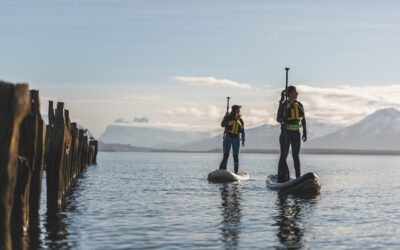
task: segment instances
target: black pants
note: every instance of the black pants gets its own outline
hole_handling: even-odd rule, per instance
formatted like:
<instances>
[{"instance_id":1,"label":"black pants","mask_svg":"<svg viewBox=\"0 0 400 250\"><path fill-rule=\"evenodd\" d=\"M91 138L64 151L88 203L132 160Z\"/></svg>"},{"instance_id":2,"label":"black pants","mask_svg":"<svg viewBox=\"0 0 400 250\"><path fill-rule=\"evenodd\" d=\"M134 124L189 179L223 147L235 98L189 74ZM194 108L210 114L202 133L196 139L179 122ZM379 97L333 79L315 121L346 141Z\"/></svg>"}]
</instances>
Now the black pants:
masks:
<instances>
[{"instance_id":1,"label":"black pants","mask_svg":"<svg viewBox=\"0 0 400 250\"><path fill-rule=\"evenodd\" d=\"M281 129L281 132L279 140L280 142L280 156L278 170L278 182L284 182L289 180L290 176L289 169L286 161L288 154L290 146L291 145L292 152L292 156L294 161L294 166L295 170L296 178L300 177L300 163L299 154L300 150L301 140L300 132L296 131ZM286 133L286 139L284 138Z\"/></svg>"}]
</instances>

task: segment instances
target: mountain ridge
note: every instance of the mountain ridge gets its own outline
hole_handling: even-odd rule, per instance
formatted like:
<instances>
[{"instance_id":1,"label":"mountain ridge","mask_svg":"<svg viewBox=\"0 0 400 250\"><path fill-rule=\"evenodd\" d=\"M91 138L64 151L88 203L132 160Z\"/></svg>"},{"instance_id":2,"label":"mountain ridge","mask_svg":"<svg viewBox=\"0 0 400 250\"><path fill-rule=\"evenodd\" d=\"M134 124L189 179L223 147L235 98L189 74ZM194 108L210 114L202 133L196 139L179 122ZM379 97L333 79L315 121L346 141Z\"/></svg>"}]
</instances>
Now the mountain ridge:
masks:
<instances>
[{"instance_id":1,"label":"mountain ridge","mask_svg":"<svg viewBox=\"0 0 400 250\"><path fill-rule=\"evenodd\" d=\"M330 149L334 148L349 149L357 149L368 150L372 149L377 150L395 150L400 148L399 142L400 140L400 127L396 124L400 124L400 112L399 110L391 108L377 110L358 122L334 132L313 140L305 147L310 148L325 148Z\"/></svg>"}]
</instances>

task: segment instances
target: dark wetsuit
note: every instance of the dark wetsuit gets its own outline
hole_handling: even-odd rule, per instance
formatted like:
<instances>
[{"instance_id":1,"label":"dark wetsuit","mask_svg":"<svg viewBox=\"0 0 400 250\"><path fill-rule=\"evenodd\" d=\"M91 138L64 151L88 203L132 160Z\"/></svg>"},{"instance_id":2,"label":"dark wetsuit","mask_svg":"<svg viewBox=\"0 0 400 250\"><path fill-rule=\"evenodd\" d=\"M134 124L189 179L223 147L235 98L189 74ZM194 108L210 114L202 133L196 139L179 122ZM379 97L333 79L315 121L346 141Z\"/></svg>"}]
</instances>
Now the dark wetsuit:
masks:
<instances>
[{"instance_id":1,"label":"dark wetsuit","mask_svg":"<svg viewBox=\"0 0 400 250\"><path fill-rule=\"evenodd\" d=\"M301 176L300 167L300 162L299 155L301 142L300 127L299 123L301 122L303 129L303 133L306 132L306 122L305 118L303 105L295 100L290 102L289 100L283 103L280 103L278 110L277 117L277 121L281 123L281 132L279 140L280 142L280 156L278 170L278 182L284 182L289 180L290 176L289 169L286 161L289 151L290 145L292 149L292 155L294 162L295 173L297 178ZM286 109L284 108L286 105Z\"/></svg>"},{"instance_id":2,"label":"dark wetsuit","mask_svg":"<svg viewBox=\"0 0 400 250\"><path fill-rule=\"evenodd\" d=\"M234 165L234 169L235 173L238 173L239 165L239 159L240 137L240 133L243 141L245 140L244 123L241 118L237 119L234 118L230 115L224 117L220 125L225 128L223 144L223 159L220 165L219 169L227 170L227 163L231 147L232 147L233 151Z\"/></svg>"}]
</instances>

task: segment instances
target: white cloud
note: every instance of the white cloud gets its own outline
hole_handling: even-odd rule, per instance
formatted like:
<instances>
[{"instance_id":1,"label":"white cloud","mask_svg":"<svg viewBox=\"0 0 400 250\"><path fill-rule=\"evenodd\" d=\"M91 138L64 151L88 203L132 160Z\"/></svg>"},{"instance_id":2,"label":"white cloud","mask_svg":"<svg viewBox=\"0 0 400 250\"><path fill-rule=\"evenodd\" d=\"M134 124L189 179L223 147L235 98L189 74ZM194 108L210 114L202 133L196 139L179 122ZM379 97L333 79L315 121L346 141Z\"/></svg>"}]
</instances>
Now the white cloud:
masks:
<instances>
[{"instance_id":1,"label":"white cloud","mask_svg":"<svg viewBox=\"0 0 400 250\"><path fill-rule=\"evenodd\" d=\"M215 132L216 131L216 127L211 125L214 125L212 124L204 124L206 125L197 124L195 125L191 123L179 122L177 122L153 121L155 122L141 123L113 123L119 126L134 127L156 128L161 128L174 130L179 131L207 131L211 133Z\"/></svg>"},{"instance_id":2,"label":"white cloud","mask_svg":"<svg viewBox=\"0 0 400 250\"><path fill-rule=\"evenodd\" d=\"M322 122L346 125L356 122L378 109L386 108L389 107L400 108L400 85L378 86L361 87L343 86L324 88L314 87L303 85L298 85L299 99L303 104L305 106L306 116Z\"/></svg>"},{"instance_id":3,"label":"white cloud","mask_svg":"<svg viewBox=\"0 0 400 250\"><path fill-rule=\"evenodd\" d=\"M173 78L175 80L174 81L185 84L189 85L204 86L215 86L226 87L242 89L251 89L251 85L244 83L240 83L226 79L217 79L213 77L186 77L178 76Z\"/></svg>"},{"instance_id":4,"label":"white cloud","mask_svg":"<svg viewBox=\"0 0 400 250\"><path fill-rule=\"evenodd\" d=\"M124 96L120 98L123 100L130 100L147 101L158 101L162 99L161 95L157 95L143 96L134 95L130 95L128 96Z\"/></svg>"},{"instance_id":5,"label":"white cloud","mask_svg":"<svg viewBox=\"0 0 400 250\"><path fill-rule=\"evenodd\" d=\"M187 107L183 106L179 106L172 109L162 110L158 111L163 114L165 114L171 116L180 116L178 117L187 116L201 118L206 119L213 118L211 119L220 118L223 114L223 112L218 110L218 108L214 105L210 105L206 107L199 107L193 106Z\"/></svg>"},{"instance_id":6,"label":"white cloud","mask_svg":"<svg viewBox=\"0 0 400 250\"><path fill-rule=\"evenodd\" d=\"M211 128L220 129L220 122L226 111L225 95L231 95L231 104L242 104L242 111L245 123L247 128L265 123L276 124L276 115L281 88L266 87L261 90L253 88L245 92L238 89L230 89L228 94L224 89L220 94L217 89L212 92L206 89L199 89L207 92L199 94L195 99L192 94L183 93L178 86L167 86L158 85L144 88L128 89L124 88L108 89L102 91L100 96L93 94L86 97L74 97L56 98L54 93L44 93L41 97L41 113L47 113L48 107L48 100L58 101L63 101L66 108L70 110L70 116L73 121L78 121L99 136L108 124L120 117L148 117L151 123L146 126L160 126L164 127L202 130L207 131ZM303 103L306 112L306 116L309 120L340 125L349 125L360 120L378 109L390 107L400 109L400 85L395 85L359 87L351 86L316 87L308 85L297 85L299 94L299 101ZM128 101L120 98L127 93L134 93ZM107 96L104 94L110 92L114 95ZM162 92L162 98L157 94Z\"/></svg>"},{"instance_id":7,"label":"white cloud","mask_svg":"<svg viewBox=\"0 0 400 250\"><path fill-rule=\"evenodd\" d=\"M267 111L269 110L263 109L252 109L254 108L250 109L250 114L253 115L262 116L266 116L271 115L271 112Z\"/></svg>"}]
</instances>

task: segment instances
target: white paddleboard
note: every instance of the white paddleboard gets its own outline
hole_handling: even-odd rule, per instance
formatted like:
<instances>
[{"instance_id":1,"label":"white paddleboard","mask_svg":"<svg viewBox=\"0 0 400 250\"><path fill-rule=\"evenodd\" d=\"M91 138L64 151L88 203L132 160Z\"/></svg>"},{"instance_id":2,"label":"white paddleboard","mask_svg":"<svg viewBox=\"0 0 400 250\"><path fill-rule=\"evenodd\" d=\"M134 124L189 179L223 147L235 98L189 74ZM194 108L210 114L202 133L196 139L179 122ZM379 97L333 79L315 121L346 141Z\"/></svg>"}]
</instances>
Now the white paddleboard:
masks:
<instances>
[{"instance_id":1,"label":"white paddleboard","mask_svg":"<svg viewBox=\"0 0 400 250\"><path fill-rule=\"evenodd\" d=\"M249 174L245 172L242 171L237 174L234 173L230 171L219 169L216 170L211 172L210 172L207 179L210 181L215 182L229 182L236 181L245 180L249 179Z\"/></svg>"}]
</instances>

